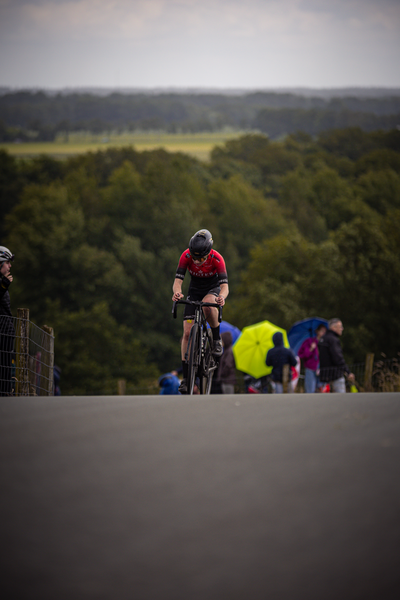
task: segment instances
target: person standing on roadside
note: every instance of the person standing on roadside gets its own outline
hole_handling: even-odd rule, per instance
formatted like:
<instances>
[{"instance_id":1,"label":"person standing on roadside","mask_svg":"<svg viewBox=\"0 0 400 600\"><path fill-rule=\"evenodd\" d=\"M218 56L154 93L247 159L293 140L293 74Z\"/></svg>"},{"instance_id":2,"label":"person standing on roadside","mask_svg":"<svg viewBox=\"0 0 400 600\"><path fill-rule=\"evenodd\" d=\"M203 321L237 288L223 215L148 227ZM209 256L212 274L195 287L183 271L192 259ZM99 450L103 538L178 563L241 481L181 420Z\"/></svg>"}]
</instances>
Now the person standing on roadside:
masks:
<instances>
[{"instance_id":1,"label":"person standing on roadside","mask_svg":"<svg viewBox=\"0 0 400 600\"><path fill-rule=\"evenodd\" d=\"M266 358L266 365L272 367L271 378L274 383L274 393L283 393L283 373L285 365L289 365L289 369L288 373L289 377L288 382L288 391L292 393L293 389L291 380L292 376L290 367L296 367L297 362L292 350L284 346L283 334L279 331L273 334L272 340L274 345L274 347L268 350Z\"/></svg>"},{"instance_id":2,"label":"person standing on roadside","mask_svg":"<svg viewBox=\"0 0 400 600\"><path fill-rule=\"evenodd\" d=\"M15 332L12 318L10 297L8 289L14 279L10 272L14 256L7 247L0 246L0 396L9 396L13 394L12 377L12 360L14 348Z\"/></svg>"},{"instance_id":3,"label":"person standing on roadside","mask_svg":"<svg viewBox=\"0 0 400 600\"><path fill-rule=\"evenodd\" d=\"M345 361L340 341L340 337L344 329L342 322L339 318L331 318L328 323L328 330L321 338L318 343L319 356L320 360L320 371L319 378L321 382L330 384L331 391L338 393L346 393L345 373L350 382L354 382L355 378L351 372Z\"/></svg>"},{"instance_id":4,"label":"person standing on roadside","mask_svg":"<svg viewBox=\"0 0 400 600\"><path fill-rule=\"evenodd\" d=\"M232 345L233 338L231 332L227 331L221 335L223 341L224 351L220 360L217 377L221 385L223 395L224 394L235 394L236 374L236 370L235 359L233 354Z\"/></svg>"},{"instance_id":5,"label":"person standing on roadside","mask_svg":"<svg viewBox=\"0 0 400 600\"><path fill-rule=\"evenodd\" d=\"M322 323L315 329L315 337L310 337L304 340L298 352L298 356L302 360L305 370L305 393L315 393L317 384L319 369L319 358L318 343L322 336L326 333L327 329Z\"/></svg>"},{"instance_id":6,"label":"person standing on roadside","mask_svg":"<svg viewBox=\"0 0 400 600\"><path fill-rule=\"evenodd\" d=\"M179 389L180 381L178 377L178 374L176 370L172 370L172 371L161 376L158 381L160 388L159 395L175 395L179 394Z\"/></svg>"}]
</instances>

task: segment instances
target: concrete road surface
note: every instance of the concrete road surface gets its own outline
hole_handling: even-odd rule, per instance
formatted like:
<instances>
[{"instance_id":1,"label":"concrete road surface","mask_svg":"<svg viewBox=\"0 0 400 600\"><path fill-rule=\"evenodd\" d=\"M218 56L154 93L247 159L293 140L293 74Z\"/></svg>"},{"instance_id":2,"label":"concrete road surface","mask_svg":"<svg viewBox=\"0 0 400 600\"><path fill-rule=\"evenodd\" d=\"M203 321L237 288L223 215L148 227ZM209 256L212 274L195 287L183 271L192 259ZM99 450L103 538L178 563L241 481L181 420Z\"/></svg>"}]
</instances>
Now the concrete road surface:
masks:
<instances>
[{"instance_id":1,"label":"concrete road surface","mask_svg":"<svg viewBox=\"0 0 400 600\"><path fill-rule=\"evenodd\" d=\"M196 396L0 398L1 496L1 582L2 598L29 600L387 600L400 599L400 394L356 394Z\"/></svg>"}]
</instances>

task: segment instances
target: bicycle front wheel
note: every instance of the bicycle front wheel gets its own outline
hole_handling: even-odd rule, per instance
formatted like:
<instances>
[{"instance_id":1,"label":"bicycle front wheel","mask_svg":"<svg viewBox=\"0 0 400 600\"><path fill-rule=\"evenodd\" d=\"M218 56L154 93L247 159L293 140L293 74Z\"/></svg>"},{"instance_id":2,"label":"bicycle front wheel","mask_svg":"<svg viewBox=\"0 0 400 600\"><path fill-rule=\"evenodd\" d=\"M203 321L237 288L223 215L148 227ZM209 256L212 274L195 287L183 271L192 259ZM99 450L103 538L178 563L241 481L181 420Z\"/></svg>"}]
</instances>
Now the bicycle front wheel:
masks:
<instances>
[{"instance_id":1,"label":"bicycle front wheel","mask_svg":"<svg viewBox=\"0 0 400 600\"><path fill-rule=\"evenodd\" d=\"M204 349L200 377L200 394L210 394L211 390L212 382L214 373L217 367L215 360L212 354L212 336L210 331L206 330L203 337L204 343Z\"/></svg>"},{"instance_id":2,"label":"bicycle front wheel","mask_svg":"<svg viewBox=\"0 0 400 600\"><path fill-rule=\"evenodd\" d=\"M188 345L188 375L187 382L188 394L192 395L193 394L196 378L197 373L200 362L200 329L198 323L194 323L191 329Z\"/></svg>"}]
</instances>

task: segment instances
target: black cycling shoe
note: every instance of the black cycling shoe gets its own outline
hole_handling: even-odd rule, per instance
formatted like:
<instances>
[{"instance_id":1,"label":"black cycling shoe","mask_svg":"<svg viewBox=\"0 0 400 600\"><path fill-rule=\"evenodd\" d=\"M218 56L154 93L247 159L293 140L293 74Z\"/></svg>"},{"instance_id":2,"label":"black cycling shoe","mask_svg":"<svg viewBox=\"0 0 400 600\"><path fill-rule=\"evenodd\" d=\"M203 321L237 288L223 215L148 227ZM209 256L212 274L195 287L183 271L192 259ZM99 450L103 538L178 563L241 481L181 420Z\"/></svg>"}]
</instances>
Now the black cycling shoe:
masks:
<instances>
[{"instance_id":1,"label":"black cycling shoe","mask_svg":"<svg viewBox=\"0 0 400 600\"><path fill-rule=\"evenodd\" d=\"M178 391L182 394L187 394L188 389L187 386L187 380L184 378L183 378L179 386Z\"/></svg>"},{"instance_id":2,"label":"black cycling shoe","mask_svg":"<svg viewBox=\"0 0 400 600\"><path fill-rule=\"evenodd\" d=\"M222 356L223 352L223 347L222 340L220 337L218 340L214 340L213 343L213 347L212 352L213 356L219 357Z\"/></svg>"}]
</instances>

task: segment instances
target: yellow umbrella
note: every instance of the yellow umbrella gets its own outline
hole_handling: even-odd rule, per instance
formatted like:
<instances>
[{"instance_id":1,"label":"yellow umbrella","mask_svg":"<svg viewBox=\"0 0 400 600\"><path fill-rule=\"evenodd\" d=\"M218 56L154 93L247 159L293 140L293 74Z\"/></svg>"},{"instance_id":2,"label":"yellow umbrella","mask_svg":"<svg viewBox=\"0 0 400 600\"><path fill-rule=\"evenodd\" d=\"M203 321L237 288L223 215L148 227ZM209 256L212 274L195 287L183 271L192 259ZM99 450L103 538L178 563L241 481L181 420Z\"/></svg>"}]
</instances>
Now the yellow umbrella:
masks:
<instances>
[{"instance_id":1,"label":"yellow umbrella","mask_svg":"<svg viewBox=\"0 0 400 600\"><path fill-rule=\"evenodd\" d=\"M289 347L286 331L268 321L264 321L259 323L249 326L243 328L241 335L233 346L233 352L237 369L246 373L257 379L268 374L272 371L272 367L267 367L266 362L266 357L268 350L274 346L272 339L274 333L279 332L283 333L284 346Z\"/></svg>"}]
</instances>

